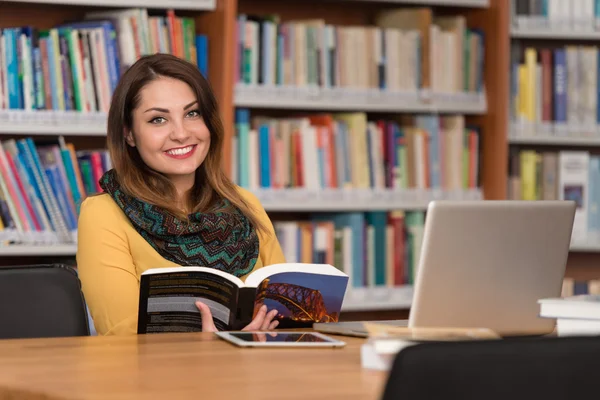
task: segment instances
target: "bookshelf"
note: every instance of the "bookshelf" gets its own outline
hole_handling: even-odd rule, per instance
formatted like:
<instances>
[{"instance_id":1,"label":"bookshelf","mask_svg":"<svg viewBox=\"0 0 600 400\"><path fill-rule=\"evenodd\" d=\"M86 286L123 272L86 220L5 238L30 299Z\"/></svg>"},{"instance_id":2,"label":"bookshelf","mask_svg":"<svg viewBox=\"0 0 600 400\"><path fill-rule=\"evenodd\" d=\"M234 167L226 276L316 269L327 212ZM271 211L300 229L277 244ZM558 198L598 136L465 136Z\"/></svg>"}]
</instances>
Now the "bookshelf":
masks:
<instances>
[{"instance_id":1,"label":"bookshelf","mask_svg":"<svg viewBox=\"0 0 600 400\"><path fill-rule=\"evenodd\" d=\"M600 176L596 174L600 144L600 121L598 113L598 48L596 43L600 38L600 9L593 0L533 2L512 0L510 29L511 43L511 84L508 140L510 148L507 195L509 199L522 198L533 200L560 198L561 187L571 186L583 188L582 207L577 211L574 234L567 264L567 276L582 279L596 279L599 275L596 267L600 250L600 236L596 227L598 196L595 188L600 182ZM533 179L534 169L541 174ZM559 184L555 189L552 183L553 179ZM530 184L537 185L532 192Z\"/></svg>"},{"instance_id":2,"label":"bookshelf","mask_svg":"<svg viewBox=\"0 0 600 400\"><path fill-rule=\"evenodd\" d=\"M60 135L83 136L106 136L106 113L86 113L66 111L62 112L58 111L32 111L10 110L0 110L0 135L14 134L37 135Z\"/></svg>"},{"instance_id":3,"label":"bookshelf","mask_svg":"<svg viewBox=\"0 0 600 400\"><path fill-rule=\"evenodd\" d=\"M426 210L428 203L434 200L482 200L483 196L480 189L462 190L452 192L429 190L382 190L378 191L368 190L324 190L312 191L301 189L273 190L266 189L253 192L258 198L267 212L338 212L361 211L390 211L399 209L404 210Z\"/></svg>"},{"instance_id":4,"label":"bookshelf","mask_svg":"<svg viewBox=\"0 0 600 400\"><path fill-rule=\"evenodd\" d=\"M486 96L482 93L441 94L427 99L411 93L389 94L378 91L356 90L319 90L270 87L245 87L245 85L238 85L235 89L235 106L240 107L266 109L273 109L335 111L356 111L388 113L408 113L485 114L487 109Z\"/></svg>"},{"instance_id":5,"label":"bookshelf","mask_svg":"<svg viewBox=\"0 0 600 400\"><path fill-rule=\"evenodd\" d=\"M164 2L156 0L129 0L125 2L118 0L10 0L10 2L15 3L51 4L58 6L86 6L101 7L124 8L144 7L151 9L159 9L164 8ZM216 0L169 0L169 8L184 10L203 10L210 11L215 9L216 5Z\"/></svg>"},{"instance_id":6,"label":"bookshelf","mask_svg":"<svg viewBox=\"0 0 600 400\"><path fill-rule=\"evenodd\" d=\"M283 189L251 187L269 213L283 223L294 220L301 224L314 218L314 222L328 214L363 214L373 218L396 211L403 211L408 229L418 233L419 225L413 225L413 218L420 221L429 201L436 199L472 200L505 198L508 149L506 105L509 99L509 73L503 66L509 63L509 9L504 0L333 0L329 1L267 0L176 0L167 4L179 16L194 19L196 33L208 37L208 75L219 102L226 133L224 167L232 176L237 155L233 150L236 138L236 109L245 108L254 116L281 119L291 118L297 115L365 113L369 122L381 120L396 122L415 115L429 115L440 119L460 117L466 126L477 126L480 139L478 185L444 190L428 188L378 187L377 191L367 187L303 189L298 187ZM432 9L432 17L462 15L467 28L482 31L481 44L486 49L494 49L482 52L484 69L469 90L447 90L448 81L436 84L443 89L386 91L371 87L320 88L312 86L306 90L296 86L240 85L235 73L237 25L239 14L263 16L276 14L281 22L319 18L337 28L374 26L377 13L398 9ZM78 151L97 149L105 137L105 113L89 112L0 110L0 141L29 137L46 141L60 135L75 143ZM66 22L80 20L89 12L147 6L151 15L165 15L166 3L136 0L118 3L114 0L35 0L0 2L0 28L28 25L47 30ZM412 295L411 278L407 277L392 284L351 288L343 310L349 312L390 311L409 308ZM0 247L0 260L33 257L74 256L76 249L73 243L55 246L24 245Z\"/></svg>"},{"instance_id":7,"label":"bookshelf","mask_svg":"<svg viewBox=\"0 0 600 400\"><path fill-rule=\"evenodd\" d=\"M55 245L20 245L0 246L0 257L31 257L46 256L50 257L55 256L74 256L76 253L76 245L72 244L59 244Z\"/></svg>"}]
</instances>

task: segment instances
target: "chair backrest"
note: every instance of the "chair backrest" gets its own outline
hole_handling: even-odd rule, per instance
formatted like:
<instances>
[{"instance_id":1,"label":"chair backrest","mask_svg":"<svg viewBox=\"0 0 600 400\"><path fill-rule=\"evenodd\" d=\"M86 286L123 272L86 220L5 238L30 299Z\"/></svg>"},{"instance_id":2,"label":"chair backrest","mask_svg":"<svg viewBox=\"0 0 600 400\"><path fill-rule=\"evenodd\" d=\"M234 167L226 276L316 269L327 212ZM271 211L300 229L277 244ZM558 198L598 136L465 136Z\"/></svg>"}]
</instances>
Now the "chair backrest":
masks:
<instances>
[{"instance_id":1,"label":"chair backrest","mask_svg":"<svg viewBox=\"0 0 600 400\"><path fill-rule=\"evenodd\" d=\"M578 399L597 391L598 365L600 358L600 337L564 337L560 338L516 338L494 341L452 342L420 344L403 349L395 358L382 396L383 400L421 400L429 399L494 400L499 399L524 400L539 399L550 400Z\"/></svg>"},{"instance_id":2,"label":"chair backrest","mask_svg":"<svg viewBox=\"0 0 600 400\"><path fill-rule=\"evenodd\" d=\"M35 265L0 267L0 339L11 338L58 337L75 336L86 336L90 334L87 310L79 279L75 270L68 266L60 264Z\"/></svg>"}]
</instances>

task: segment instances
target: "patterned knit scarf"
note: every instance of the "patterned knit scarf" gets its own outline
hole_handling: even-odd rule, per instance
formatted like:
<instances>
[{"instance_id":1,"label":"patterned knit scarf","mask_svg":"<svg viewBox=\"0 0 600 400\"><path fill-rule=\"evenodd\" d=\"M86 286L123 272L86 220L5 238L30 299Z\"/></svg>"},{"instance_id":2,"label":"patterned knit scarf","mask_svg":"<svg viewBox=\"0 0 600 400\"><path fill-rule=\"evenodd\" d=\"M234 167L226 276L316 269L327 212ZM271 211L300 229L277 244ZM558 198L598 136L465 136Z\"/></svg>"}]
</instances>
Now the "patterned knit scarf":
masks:
<instances>
[{"instance_id":1,"label":"patterned knit scarf","mask_svg":"<svg viewBox=\"0 0 600 400\"><path fill-rule=\"evenodd\" d=\"M164 258L183 266L200 266L214 268L240 277L252 271L257 260L259 248L259 240L255 229L248 219L234 206L235 213L227 212L194 213L189 215L189 221L179 219L164 209L125 194L118 181L114 170L110 170L100 179L100 185L104 191L110 195L130 220L138 233ZM229 206L230 202L223 200L222 206Z\"/></svg>"}]
</instances>

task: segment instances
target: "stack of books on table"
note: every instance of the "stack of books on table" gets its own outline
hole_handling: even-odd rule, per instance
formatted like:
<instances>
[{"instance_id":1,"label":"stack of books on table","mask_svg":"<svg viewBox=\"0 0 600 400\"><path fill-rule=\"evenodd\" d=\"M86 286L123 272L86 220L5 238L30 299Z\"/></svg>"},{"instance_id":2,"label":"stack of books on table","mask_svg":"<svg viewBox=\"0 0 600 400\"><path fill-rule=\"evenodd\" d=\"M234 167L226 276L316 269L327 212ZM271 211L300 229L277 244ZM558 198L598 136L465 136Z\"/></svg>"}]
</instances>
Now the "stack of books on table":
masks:
<instances>
[{"instance_id":1,"label":"stack of books on table","mask_svg":"<svg viewBox=\"0 0 600 400\"><path fill-rule=\"evenodd\" d=\"M540 299L540 317L547 318L555 318L557 321L556 328L558 336L600 335L600 294L584 294L558 298Z\"/></svg>"}]
</instances>

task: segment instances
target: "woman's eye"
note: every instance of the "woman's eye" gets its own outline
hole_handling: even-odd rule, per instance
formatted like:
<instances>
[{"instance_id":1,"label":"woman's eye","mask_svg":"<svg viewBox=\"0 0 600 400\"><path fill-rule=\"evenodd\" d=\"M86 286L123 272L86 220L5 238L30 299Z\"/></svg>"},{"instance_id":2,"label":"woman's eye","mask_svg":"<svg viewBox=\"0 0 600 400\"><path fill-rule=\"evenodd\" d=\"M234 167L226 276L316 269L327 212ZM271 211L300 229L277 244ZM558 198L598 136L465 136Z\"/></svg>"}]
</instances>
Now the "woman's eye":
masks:
<instances>
[{"instance_id":1,"label":"woman's eye","mask_svg":"<svg viewBox=\"0 0 600 400\"><path fill-rule=\"evenodd\" d=\"M155 124L160 124L167 120L166 119L162 117L157 117L150 120L150 123Z\"/></svg>"},{"instance_id":2,"label":"woman's eye","mask_svg":"<svg viewBox=\"0 0 600 400\"><path fill-rule=\"evenodd\" d=\"M187 116L192 117L198 117L200 115L198 111L199 110L194 110L190 111L187 115Z\"/></svg>"}]
</instances>

